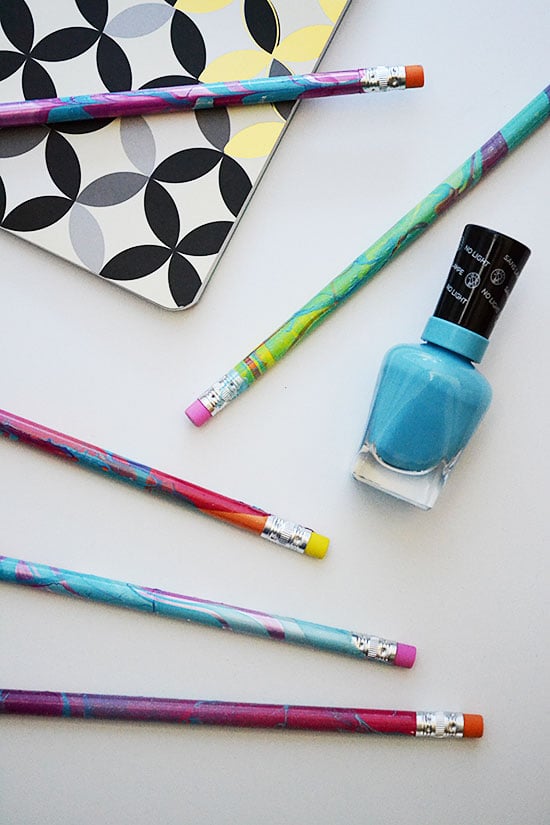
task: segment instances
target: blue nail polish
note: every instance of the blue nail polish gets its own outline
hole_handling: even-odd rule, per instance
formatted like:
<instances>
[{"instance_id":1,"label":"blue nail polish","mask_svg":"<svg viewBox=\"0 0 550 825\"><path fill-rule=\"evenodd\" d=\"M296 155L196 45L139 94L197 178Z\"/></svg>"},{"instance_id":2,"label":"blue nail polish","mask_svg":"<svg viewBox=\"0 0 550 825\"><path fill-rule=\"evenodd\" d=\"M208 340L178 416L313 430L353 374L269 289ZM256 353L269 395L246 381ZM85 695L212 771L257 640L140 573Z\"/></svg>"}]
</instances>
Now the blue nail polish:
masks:
<instances>
[{"instance_id":1,"label":"blue nail polish","mask_svg":"<svg viewBox=\"0 0 550 825\"><path fill-rule=\"evenodd\" d=\"M381 368L364 439L353 469L354 478L426 510L433 506L449 474L489 406L492 393L489 384L471 362L480 362L489 343L488 338L531 251L518 241L486 228L470 224L465 229L446 283L433 315L428 321L421 337L425 343L396 346L387 353Z\"/></svg>"}]
</instances>

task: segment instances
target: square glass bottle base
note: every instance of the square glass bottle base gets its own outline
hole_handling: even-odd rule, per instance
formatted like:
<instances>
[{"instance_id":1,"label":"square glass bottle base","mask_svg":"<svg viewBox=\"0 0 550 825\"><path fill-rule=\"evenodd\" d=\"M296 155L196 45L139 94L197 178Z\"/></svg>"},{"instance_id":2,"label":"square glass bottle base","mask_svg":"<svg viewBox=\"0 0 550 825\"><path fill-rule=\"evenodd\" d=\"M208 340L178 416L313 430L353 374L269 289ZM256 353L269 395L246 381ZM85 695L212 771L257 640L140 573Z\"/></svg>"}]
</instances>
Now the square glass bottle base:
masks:
<instances>
[{"instance_id":1,"label":"square glass bottle base","mask_svg":"<svg viewBox=\"0 0 550 825\"><path fill-rule=\"evenodd\" d=\"M377 455L373 444L366 443L362 448L358 455L352 471L354 478L358 480L424 510L428 510L432 508L447 479L451 466L443 462L425 471L409 471L396 468L384 463Z\"/></svg>"}]
</instances>

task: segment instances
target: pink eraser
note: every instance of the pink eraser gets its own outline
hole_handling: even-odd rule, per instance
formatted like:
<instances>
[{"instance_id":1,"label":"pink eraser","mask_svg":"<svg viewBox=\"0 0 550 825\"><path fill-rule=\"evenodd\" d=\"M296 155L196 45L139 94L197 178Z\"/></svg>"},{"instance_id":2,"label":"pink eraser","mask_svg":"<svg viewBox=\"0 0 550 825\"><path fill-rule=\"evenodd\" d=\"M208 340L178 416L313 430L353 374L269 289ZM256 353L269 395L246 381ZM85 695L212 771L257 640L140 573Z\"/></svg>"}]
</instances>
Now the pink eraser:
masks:
<instances>
[{"instance_id":1,"label":"pink eraser","mask_svg":"<svg viewBox=\"0 0 550 825\"><path fill-rule=\"evenodd\" d=\"M407 668L411 668L415 662L416 654L416 648L413 646L401 643L397 643L397 652L394 661L394 665Z\"/></svg>"},{"instance_id":2,"label":"pink eraser","mask_svg":"<svg viewBox=\"0 0 550 825\"><path fill-rule=\"evenodd\" d=\"M192 423L198 427L202 426L206 422L213 416L211 414L198 398L185 411L185 413Z\"/></svg>"}]
</instances>

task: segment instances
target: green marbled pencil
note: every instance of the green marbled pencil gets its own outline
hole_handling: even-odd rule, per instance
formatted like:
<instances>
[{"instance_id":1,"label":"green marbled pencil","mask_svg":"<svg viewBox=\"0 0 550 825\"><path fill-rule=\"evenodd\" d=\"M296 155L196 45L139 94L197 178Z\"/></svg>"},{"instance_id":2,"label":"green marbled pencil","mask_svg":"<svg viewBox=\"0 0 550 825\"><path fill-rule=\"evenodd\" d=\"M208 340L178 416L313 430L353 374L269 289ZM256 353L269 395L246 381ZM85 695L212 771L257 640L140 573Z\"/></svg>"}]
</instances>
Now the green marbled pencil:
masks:
<instances>
[{"instance_id":1,"label":"green marbled pencil","mask_svg":"<svg viewBox=\"0 0 550 825\"><path fill-rule=\"evenodd\" d=\"M430 227L449 207L470 190L499 162L520 145L549 118L550 114L550 84L541 92L440 184L408 212L336 277L249 354L189 406L185 413L196 426L201 426L254 383L307 335L318 326L359 288L369 282L377 273Z\"/></svg>"}]
</instances>

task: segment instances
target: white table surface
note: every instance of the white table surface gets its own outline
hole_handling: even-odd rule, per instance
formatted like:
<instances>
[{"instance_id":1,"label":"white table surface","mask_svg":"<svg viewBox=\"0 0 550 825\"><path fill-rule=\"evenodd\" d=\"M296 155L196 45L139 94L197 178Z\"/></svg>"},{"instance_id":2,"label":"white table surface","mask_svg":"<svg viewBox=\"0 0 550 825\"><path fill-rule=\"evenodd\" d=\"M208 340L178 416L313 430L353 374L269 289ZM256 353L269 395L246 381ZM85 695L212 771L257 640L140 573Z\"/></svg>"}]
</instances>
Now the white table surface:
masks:
<instances>
[{"instance_id":1,"label":"white table surface","mask_svg":"<svg viewBox=\"0 0 550 825\"><path fill-rule=\"evenodd\" d=\"M548 657L548 496L550 372L549 156L550 123L538 132L243 397L199 431L185 419L183 409L441 181L550 82L550 7L547 0L464 2L355 0L320 67L327 70L385 63L424 63L425 89L365 98L356 96L302 103L201 301L190 312L166 312L6 233L0 233L1 279L0 319L2 408L305 524L332 537L328 556L320 562L278 549L252 535L5 440L0 441L2 554L400 639L418 645L417 665L408 672L0 584L0 683L2 687L267 702L480 712L485 716L486 734L480 741L439 741L7 717L0 719L0 820L3 825L127 823L302 823L543 824L549 817ZM481 368L494 389L494 402L433 510L427 514L357 483L351 476L381 358L394 343L417 340L439 296L465 223L480 223L518 237L533 253L498 324Z\"/></svg>"}]
</instances>

